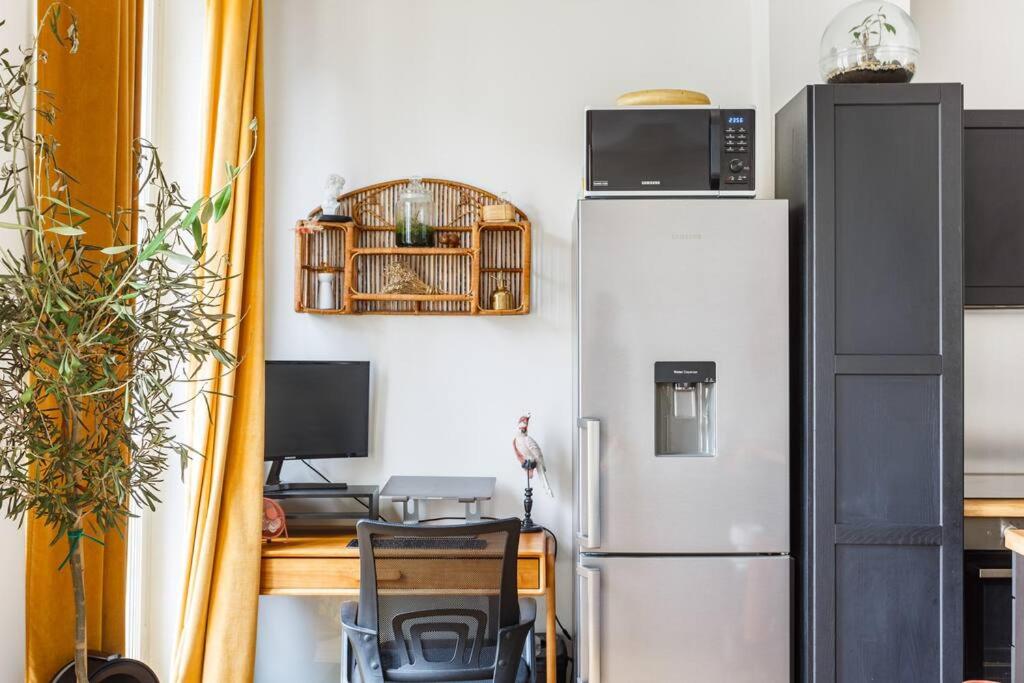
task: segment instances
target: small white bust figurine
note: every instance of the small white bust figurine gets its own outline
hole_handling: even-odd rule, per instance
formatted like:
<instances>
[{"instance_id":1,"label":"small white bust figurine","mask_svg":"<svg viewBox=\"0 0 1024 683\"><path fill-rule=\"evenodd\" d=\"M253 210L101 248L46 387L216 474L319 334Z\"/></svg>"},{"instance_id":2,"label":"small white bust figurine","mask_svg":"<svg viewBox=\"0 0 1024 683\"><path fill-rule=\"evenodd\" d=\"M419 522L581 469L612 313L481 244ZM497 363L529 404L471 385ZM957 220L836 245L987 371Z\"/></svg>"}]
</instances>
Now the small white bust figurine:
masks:
<instances>
[{"instance_id":1,"label":"small white bust figurine","mask_svg":"<svg viewBox=\"0 0 1024 683\"><path fill-rule=\"evenodd\" d=\"M327 178L321 208L323 215L337 215L340 209L340 204L337 198L342 192L346 180L341 176L337 174L330 174Z\"/></svg>"}]
</instances>

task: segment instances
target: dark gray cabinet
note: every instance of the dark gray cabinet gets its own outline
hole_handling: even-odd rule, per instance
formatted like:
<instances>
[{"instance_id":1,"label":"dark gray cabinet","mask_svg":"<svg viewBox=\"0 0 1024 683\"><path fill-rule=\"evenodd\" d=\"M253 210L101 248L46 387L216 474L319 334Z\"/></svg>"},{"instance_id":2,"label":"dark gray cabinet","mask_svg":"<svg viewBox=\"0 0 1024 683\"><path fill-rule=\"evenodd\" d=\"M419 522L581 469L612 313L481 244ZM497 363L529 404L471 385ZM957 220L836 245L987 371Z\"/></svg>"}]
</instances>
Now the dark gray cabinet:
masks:
<instances>
[{"instance_id":1,"label":"dark gray cabinet","mask_svg":"<svg viewBox=\"0 0 1024 683\"><path fill-rule=\"evenodd\" d=\"M965 276L965 305L975 307L1008 306L1024 307L1024 110L966 110L964 116L964 184Z\"/></svg>"},{"instance_id":2,"label":"dark gray cabinet","mask_svg":"<svg viewBox=\"0 0 1024 683\"><path fill-rule=\"evenodd\" d=\"M797 664L801 680L816 683L886 681L933 683L962 682L962 259L962 88L957 84L808 86L776 116L776 195L791 202L792 311L794 552L797 558Z\"/></svg>"}]
</instances>

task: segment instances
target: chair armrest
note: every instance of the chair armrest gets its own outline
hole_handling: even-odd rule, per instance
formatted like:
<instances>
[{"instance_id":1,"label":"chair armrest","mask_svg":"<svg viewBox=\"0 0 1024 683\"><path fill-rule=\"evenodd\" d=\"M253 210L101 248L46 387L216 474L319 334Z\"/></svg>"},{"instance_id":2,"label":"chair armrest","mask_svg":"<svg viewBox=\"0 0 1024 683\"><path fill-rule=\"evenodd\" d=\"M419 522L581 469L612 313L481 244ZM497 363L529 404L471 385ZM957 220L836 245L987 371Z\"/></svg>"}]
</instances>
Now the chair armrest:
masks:
<instances>
[{"instance_id":1,"label":"chair armrest","mask_svg":"<svg viewBox=\"0 0 1024 683\"><path fill-rule=\"evenodd\" d=\"M536 613L536 602L529 598L519 598L520 618L519 624L499 629L496 657L494 683L514 683L525 643L527 638L533 630ZM530 668L534 666L534 662L528 662Z\"/></svg>"},{"instance_id":2,"label":"chair armrest","mask_svg":"<svg viewBox=\"0 0 1024 683\"><path fill-rule=\"evenodd\" d=\"M347 601L342 604L340 618L342 626L343 636L347 638L355 653L361 680L367 683L384 683L377 641L377 634L375 630L360 626L356 622L358 615L358 603L353 601ZM343 667L347 666L348 662L342 662Z\"/></svg>"}]
</instances>

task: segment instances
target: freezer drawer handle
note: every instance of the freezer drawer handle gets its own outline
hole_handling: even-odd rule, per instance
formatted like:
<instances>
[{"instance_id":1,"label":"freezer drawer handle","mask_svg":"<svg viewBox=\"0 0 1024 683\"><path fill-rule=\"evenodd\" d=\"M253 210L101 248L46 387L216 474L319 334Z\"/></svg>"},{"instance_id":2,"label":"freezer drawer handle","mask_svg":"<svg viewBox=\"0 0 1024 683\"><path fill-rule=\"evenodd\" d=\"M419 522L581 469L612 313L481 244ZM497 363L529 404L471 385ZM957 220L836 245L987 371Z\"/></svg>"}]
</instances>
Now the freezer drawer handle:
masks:
<instances>
[{"instance_id":1,"label":"freezer drawer handle","mask_svg":"<svg viewBox=\"0 0 1024 683\"><path fill-rule=\"evenodd\" d=\"M586 643L587 650L586 673L582 669L582 661L578 668L577 683L600 683L600 654L601 650L600 639L600 570L578 565L576 570L581 583L586 582L586 597L587 623L583 625L584 631L583 637ZM581 593L580 602L584 601Z\"/></svg>"},{"instance_id":2,"label":"freezer drawer handle","mask_svg":"<svg viewBox=\"0 0 1024 683\"><path fill-rule=\"evenodd\" d=\"M580 455L579 472L586 468L586 510L579 510L579 527L576 532L581 548L590 549L598 548L601 543L600 514L600 421L592 418L579 418L578 426L584 432L579 451ZM577 490L577 500L583 501L582 490ZM579 476L577 486L582 487ZM585 533L583 529L585 522Z\"/></svg>"},{"instance_id":3,"label":"freezer drawer handle","mask_svg":"<svg viewBox=\"0 0 1024 683\"><path fill-rule=\"evenodd\" d=\"M1007 579L1012 578L1012 570L1007 568L981 568L979 571L979 579Z\"/></svg>"}]
</instances>

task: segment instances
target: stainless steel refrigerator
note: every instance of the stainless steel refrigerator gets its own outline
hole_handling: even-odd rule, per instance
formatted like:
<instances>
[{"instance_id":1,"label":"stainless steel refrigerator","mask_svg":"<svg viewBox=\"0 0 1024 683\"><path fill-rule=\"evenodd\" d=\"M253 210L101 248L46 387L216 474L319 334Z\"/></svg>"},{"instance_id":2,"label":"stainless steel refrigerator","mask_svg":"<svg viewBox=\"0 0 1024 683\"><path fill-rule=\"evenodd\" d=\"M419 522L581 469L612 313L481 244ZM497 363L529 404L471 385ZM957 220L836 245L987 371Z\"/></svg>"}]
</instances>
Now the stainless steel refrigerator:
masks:
<instances>
[{"instance_id":1,"label":"stainless steel refrigerator","mask_svg":"<svg viewBox=\"0 0 1024 683\"><path fill-rule=\"evenodd\" d=\"M773 200L595 199L579 201L576 239L575 444L574 472L576 681L580 683L729 682L783 683L791 680L791 581L789 502L788 247L786 202Z\"/></svg>"}]
</instances>

